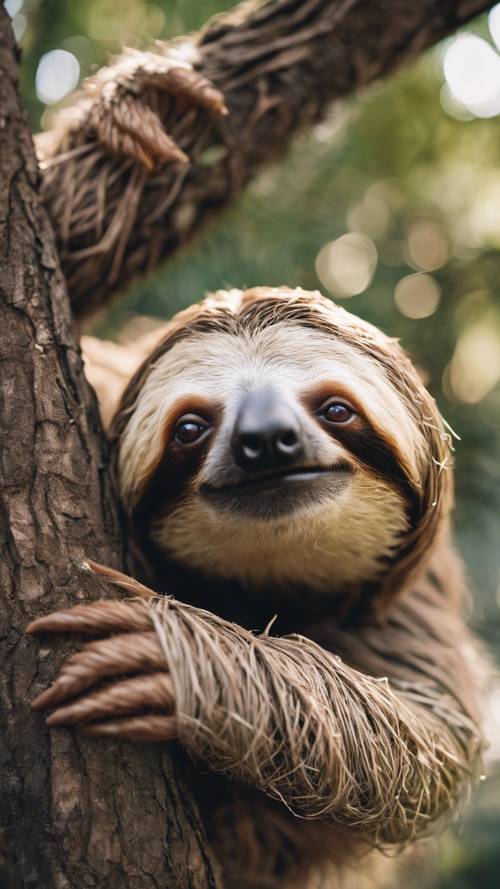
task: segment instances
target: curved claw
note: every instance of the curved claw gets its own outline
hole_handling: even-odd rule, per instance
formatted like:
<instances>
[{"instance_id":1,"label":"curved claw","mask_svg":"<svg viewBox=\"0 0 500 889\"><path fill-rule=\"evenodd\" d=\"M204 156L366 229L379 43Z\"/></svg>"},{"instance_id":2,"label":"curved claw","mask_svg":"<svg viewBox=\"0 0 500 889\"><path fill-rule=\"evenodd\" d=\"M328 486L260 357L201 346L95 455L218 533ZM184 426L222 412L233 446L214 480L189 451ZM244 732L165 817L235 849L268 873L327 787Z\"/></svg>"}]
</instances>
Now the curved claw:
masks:
<instances>
[{"instance_id":1,"label":"curved claw","mask_svg":"<svg viewBox=\"0 0 500 889\"><path fill-rule=\"evenodd\" d=\"M86 91L96 99L89 108L88 125L94 130L97 140L111 154L130 157L150 172L157 162L166 163L189 164L189 158L173 138L165 131L161 117L155 108L148 104L148 88L152 87L195 107L207 110L218 117L229 114L223 95L213 84L189 63L164 54L128 49L112 67L102 69L86 85Z\"/></svg>"},{"instance_id":2,"label":"curved claw","mask_svg":"<svg viewBox=\"0 0 500 889\"><path fill-rule=\"evenodd\" d=\"M157 636L154 632L146 633L128 633L88 643L64 663L59 675L51 687L40 694L32 703L33 709L43 709L53 706L79 694L104 678L134 672L165 670L165 657Z\"/></svg>"},{"instance_id":3,"label":"curved claw","mask_svg":"<svg viewBox=\"0 0 500 889\"><path fill-rule=\"evenodd\" d=\"M125 719L94 723L83 728L85 734L93 736L103 736L138 741L156 741L175 740L178 736L176 716L145 715Z\"/></svg>"},{"instance_id":4,"label":"curved claw","mask_svg":"<svg viewBox=\"0 0 500 889\"><path fill-rule=\"evenodd\" d=\"M197 70L181 66L172 66L165 78L165 88L173 94L191 101L220 116L227 116L229 112L223 94L205 77Z\"/></svg>"},{"instance_id":5,"label":"curved claw","mask_svg":"<svg viewBox=\"0 0 500 889\"><path fill-rule=\"evenodd\" d=\"M45 632L71 632L94 635L101 633L116 631L147 631L152 629L150 612L146 603L138 600L124 602L114 601L102 601L76 606L70 609L56 612L36 619L30 623L26 629L26 633L33 634Z\"/></svg>"},{"instance_id":6,"label":"curved claw","mask_svg":"<svg viewBox=\"0 0 500 889\"><path fill-rule=\"evenodd\" d=\"M171 137L166 133L158 116L152 109L134 97L126 95L109 105L97 104L92 110L89 122L95 131L98 141L112 154L126 156L138 161L150 172L156 161L189 164L189 158Z\"/></svg>"},{"instance_id":7,"label":"curved claw","mask_svg":"<svg viewBox=\"0 0 500 889\"><path fill-rule=\"evenodd\" d=\"M125 713L132 714L151 708L172 711L174 704L174 697L171 679L166 673L155 673L130 678L100 689L58 709L47 718L47 724L51 726L62 725L69 725L117 716Z\"/></svg>"},{"instance_id":8,"label":"curved claw","mask_svg":"<svg viewBox=\"0 0 500 889\"><path fill-rule=\"evenodd\" d=\"M159 595L134 578L125 574L117 569L105 566L90 559L86 559L82 567L106 581L124 590L134 597L139 597L148 600Z\"/></svg>"}]
</instances>

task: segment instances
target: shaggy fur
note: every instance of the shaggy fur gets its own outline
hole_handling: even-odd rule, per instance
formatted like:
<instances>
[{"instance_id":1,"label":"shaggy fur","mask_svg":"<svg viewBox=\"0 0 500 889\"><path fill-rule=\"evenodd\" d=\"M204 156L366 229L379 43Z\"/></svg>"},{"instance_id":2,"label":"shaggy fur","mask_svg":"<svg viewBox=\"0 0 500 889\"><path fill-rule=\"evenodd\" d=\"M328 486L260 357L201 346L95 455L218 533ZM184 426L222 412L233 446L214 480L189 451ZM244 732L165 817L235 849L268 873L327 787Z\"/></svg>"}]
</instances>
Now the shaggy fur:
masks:
<instances>
[{"instance_id":1,"label":"shaggy fur","mask_svg":"<svg viewBox=\"0 0 500 889\"><path fill-rule=\"evenodd\" d=\"M228 889L333 887L366 848L400 848L435 831L445 815L458 808L479 771L481 747L469 635L461 617L463 587L460 566L449 542L448 519L451 502L450 439L434 403L398 344L315 293L260 288L216 294L174 319L125 392L112 429L117 476L128 517L135 570L175 598L154 595L148 588L112 570L91 566L105 578L147 601L97 603L39 619L30 631L72 631L111 636L88 644L65 665L55 684L35 703L58 708L49 718L51 724L84 724L90 734L152 739L176 738L210 774L199 774L194 784L209 836L222 861ZM276 385L294 406L321 462L342 462L350 472L333 503L306 502L284 522L245 520L200 506L200 485L232 471L224 447L241 393L256 383ZM213 432L194 461L181 463L171 443L174 419L190 408L196 395L200 409L213 411ZM326 386L353 402L359 414L350 429L327 435L313 418L314 388Z\"/></svg>"}]
</instances>

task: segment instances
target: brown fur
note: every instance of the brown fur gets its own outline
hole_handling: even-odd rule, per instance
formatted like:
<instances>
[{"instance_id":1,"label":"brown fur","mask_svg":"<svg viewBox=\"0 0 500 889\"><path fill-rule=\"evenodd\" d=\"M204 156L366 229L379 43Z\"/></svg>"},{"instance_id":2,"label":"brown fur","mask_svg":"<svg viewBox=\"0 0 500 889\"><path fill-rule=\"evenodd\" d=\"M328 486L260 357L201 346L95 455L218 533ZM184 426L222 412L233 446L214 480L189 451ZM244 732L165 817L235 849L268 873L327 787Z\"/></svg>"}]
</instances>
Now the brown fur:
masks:
<instances>
[{"instance_id":1,"label":"brown fur","mask_svg":"<svg viewBox=\"0 0 500 889\"><path fill-rule=\"evenodd\" d=\"M136 488L124 492L136 569L177 598L153 597L147 604L135 601L113 613L115 603L40 619L35 629L118 630L126 635L86 647L73 669L69 666L42 703L60 702L73 682L94 683L98 664L107 659L108 675L151 669L149 691L127 679L110 693L98 692L55 721L85 721L107 694L110 721L90 724L92 733L119 733L123 695L145 694L154 710L136 713L128 721L129 737L148 737L171 737L174 730L197 764L210 768L210 774L196 774L192 780L206 821L208 834L223 863L227 889L316 889L336 886L369 848L399 848L436 831L446 815L460 806L480 769L481 735L477 710L477 693L470 658L472 643L461 616L463 586L459 562L448 539L451 499L450 440L435 405L399 344L314 293L256 288L249 291L217 294L179 315L167 325L165 336L129 384L113 423L112 436L118 474L120 448L143 387L156 363L181 339L211 331L241 332L283 321L320 330L360 351L384 372L422 437L423 454L409 453L396 433L372 426L363 437L342 442L355 461L396 491L406 505L408 527L380 578L370 578L335 599L305 588L244 590L241 584L196 572L168 560L151 541L151 517L161 513L161 498L177 496L163 485L166 455L154 461ZM149 596L148 590L110 571L103 574L135 595ZM153 712L161 700L169 716ZM122 668L130 640L129 671ZM267 632L264 628L274 613L278 619Z\"/></svg>"}]
</instances>

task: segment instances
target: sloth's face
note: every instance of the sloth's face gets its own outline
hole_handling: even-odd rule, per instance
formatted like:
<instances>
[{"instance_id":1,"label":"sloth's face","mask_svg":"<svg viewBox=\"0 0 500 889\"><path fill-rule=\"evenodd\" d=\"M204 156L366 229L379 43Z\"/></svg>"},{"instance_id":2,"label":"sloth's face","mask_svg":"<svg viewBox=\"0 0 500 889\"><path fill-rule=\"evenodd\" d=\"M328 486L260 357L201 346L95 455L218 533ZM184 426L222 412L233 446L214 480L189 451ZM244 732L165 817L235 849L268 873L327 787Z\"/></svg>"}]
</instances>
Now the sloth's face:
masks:
<instances>
[{"instance_id":1,"label":"sloth's face","mask_svg":"<svg viewBox=\"0 0 500 889\"><path fill-rule=\"evenodd\" d=\"M125 501L140 498L151 538L169 556L196 569L251 585L306 583L329 591L376 577L408 527L408 505L400 457L414 462L415 474L422 447L419 431L381 367L363 352L314 329L278 323L244 335L215 330L181 339L158 360L140 393L120 447L120 482Z\"/></svg>"}]
</instances>

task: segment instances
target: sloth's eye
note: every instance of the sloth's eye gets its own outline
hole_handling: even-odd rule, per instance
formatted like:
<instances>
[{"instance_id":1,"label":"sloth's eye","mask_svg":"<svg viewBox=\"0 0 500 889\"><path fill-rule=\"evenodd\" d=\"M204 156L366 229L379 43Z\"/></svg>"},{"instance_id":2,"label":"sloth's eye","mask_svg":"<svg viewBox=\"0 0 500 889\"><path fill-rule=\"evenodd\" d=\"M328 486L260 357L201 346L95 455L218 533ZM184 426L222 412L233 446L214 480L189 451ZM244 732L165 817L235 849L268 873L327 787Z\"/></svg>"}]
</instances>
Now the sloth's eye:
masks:
<instances>
[{"instance_id":1,"label":"sloth's eye","mask_svg":"<svg viewBox=\"0 0 500 889\"><path fill-rule=\"evenodd\" d=\"M328 422L340 424L341 423L345 423L353 417L355 413L353 409L348 405L342 402L331 402L323 408L322 415Z\"/></svg>"},{"instance_id":2,"label":"sloth's eye","mask_svg":"<svg viewBox=\"0 0 500 889\"><path fill-rule=\"evenodd\" d=\"M201 418L194 415L185 415L178 420L175 426L174 433L174 440L179 443L185 445L193 444L201 438L208 428L207 423Z\"/></svg>"}]
</instances>

